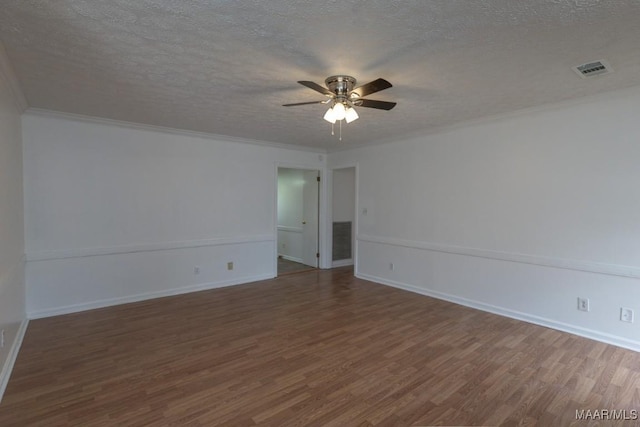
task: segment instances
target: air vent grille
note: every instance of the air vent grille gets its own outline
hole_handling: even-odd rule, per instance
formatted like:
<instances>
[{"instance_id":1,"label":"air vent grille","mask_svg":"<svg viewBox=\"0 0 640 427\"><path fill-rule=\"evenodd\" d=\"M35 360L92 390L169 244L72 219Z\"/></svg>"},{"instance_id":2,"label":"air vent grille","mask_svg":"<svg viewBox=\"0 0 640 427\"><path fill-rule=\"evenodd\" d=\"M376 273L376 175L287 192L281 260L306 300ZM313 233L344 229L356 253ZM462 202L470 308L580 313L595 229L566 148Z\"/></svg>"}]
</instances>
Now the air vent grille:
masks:
<instances>
[{"instance_id":1,"label":"air vent grille","mask_svg":"<svg viewBox=\"0 0 640 427\"><path fill-rule=\"evenodd\" d=\"M600 60L592 62L573 67L574 71L583 78L586 78L605 74L609 73L613 71L611 67L606 60Z\"/></svg>"}]
</instances>

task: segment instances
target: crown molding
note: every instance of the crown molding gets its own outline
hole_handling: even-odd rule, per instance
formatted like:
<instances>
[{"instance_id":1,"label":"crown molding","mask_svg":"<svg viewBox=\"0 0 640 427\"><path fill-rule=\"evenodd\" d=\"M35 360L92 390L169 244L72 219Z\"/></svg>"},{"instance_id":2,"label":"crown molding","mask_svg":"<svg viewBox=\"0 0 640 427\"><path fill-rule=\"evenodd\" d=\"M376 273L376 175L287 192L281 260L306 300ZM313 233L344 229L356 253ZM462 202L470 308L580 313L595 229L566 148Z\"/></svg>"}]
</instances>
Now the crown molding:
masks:
<instances>
[{"instance_id":1,"label":"crown molding","mask_svg":"<svg viewBox=\"0 0 640 427\"><path fill-rule=\"evenodd\" d=\"M460 122L446 125L440 125L405 134L397 138L384 138L356 144L352 146L340 145L329 149L327 153L332 153L355 150L376 146L423 140L430 137L443 135L465 129L517 119L523 117L576 107L592 103L620 99L626 97L640 94L640 85L635 85L626 88L616 89L585 95L556 102L533 106L497 114L465 120Z\"/></svg>"},{"instance_id":2,"label":"crown molding","mask_svg":"<svg viewBox=\"0 0 640 427\"><path fill-rule=\"evenodd\" d=\"M28 107L28 103L20 85L16 75L11 65L6 51L3 44L0 41L0 77L7 82L13 96L14 103L19 113L22 114Z\"/></svg>"},{"instance_id":3,"label":"crown molding","mask_svg":"<svg viewBox=\"0 0 640 427\"><path fill-rule=\"evenodd\" d=\"M256 140L232 136L196 131L139 123L125 121L78 114L31 107L26 110L25 114L43 117L65 119L80 122L97 124L137 130L147 131L212 140L222 142L229 142L247 144L298 151L304 151L322 154L326 154L328 150L321 148L304 146L268 141Z\"/></svg>"}]
</instances>

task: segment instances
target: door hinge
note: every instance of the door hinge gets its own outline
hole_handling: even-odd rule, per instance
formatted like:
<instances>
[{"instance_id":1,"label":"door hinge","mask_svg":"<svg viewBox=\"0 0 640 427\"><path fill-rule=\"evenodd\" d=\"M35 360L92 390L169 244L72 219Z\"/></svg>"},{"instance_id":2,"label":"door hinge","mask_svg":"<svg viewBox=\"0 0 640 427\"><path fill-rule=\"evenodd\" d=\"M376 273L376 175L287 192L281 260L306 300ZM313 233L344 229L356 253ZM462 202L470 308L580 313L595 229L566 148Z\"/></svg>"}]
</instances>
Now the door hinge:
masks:
<instances>
[{"instance_id":1,"label":"door hinge","mask_svg":"<svg viewBox=\"0 0 640 427\"><path fill-rule=\"evenodd\" d=\"M319 258L319 254L318 251L316 254L316 258Z\"/></svg>"},{"instance_id":2,"label":"door hinge","mask_svg":"<svg viewBox=\"0 0 640 427\"><path fill-rule=\"evenodd\" d=\"M320 178L319 175L317 178L317 182L320 182Z\"/></svg>"}]
</instances>

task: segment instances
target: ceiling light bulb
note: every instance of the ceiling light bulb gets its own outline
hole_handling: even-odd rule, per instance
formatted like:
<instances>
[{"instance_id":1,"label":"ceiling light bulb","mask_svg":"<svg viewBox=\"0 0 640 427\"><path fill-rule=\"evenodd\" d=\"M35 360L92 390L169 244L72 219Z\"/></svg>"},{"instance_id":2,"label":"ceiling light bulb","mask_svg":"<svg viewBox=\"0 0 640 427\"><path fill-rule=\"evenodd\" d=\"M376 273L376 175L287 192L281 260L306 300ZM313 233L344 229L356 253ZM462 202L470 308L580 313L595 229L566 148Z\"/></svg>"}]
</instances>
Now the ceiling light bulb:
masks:
<instances>
[{"instance_id":1,"label":"ceiling light bulb","mask_svg":"<svg viewBox=\"0 0 640 427\"><path fill-rule=\"evenodd\" d=\"M334 124L336 121L336 116L334 111L333 108L329 108L325 114L323 118L330 123Z\"/></svg>"},{"instance_id":2,"label":"ceiling light bulb","mask_svg":"<svg viewBox=\"0 0 640 427\"><path fill-rule=\"evenodd\" d=\"M350 107L346 109L345 117L346 123L350 123L358 119L360 117L359 116L354 108Z\"/></svg>"},{"instance_id":3,"label":"ceiling light bulb","mask_svg":"<svg viewBox=\"0 0 640 427\"><path fill-rule=\"evenodd\" d=\"M346 112L345 107L341 102L338 102L334 105L333 110L336 120L343 120L345 117Z\"/></svg>"}]
</instances>

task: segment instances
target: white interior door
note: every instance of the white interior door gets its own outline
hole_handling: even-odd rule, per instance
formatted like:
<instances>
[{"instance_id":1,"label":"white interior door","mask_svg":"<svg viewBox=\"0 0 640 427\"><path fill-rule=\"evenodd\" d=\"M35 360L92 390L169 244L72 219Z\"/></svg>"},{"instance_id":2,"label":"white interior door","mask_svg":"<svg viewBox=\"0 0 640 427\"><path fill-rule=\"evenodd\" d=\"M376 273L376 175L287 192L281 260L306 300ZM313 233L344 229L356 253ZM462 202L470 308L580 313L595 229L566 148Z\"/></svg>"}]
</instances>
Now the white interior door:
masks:
<instances>
[{"instance_id":1,"label":"white interior door","mask_svg":"<svg viewBox=\"0 0 640 427\"><path fill-rule=\"evenodd\" d=\"M318 239L319 211L318 207L319 193L319 171L305 171L304 175L303 194L303 222L302 226L303 250L302 258L304 264L317 268L318 266Z\"/></svg>"}]
</instances>

